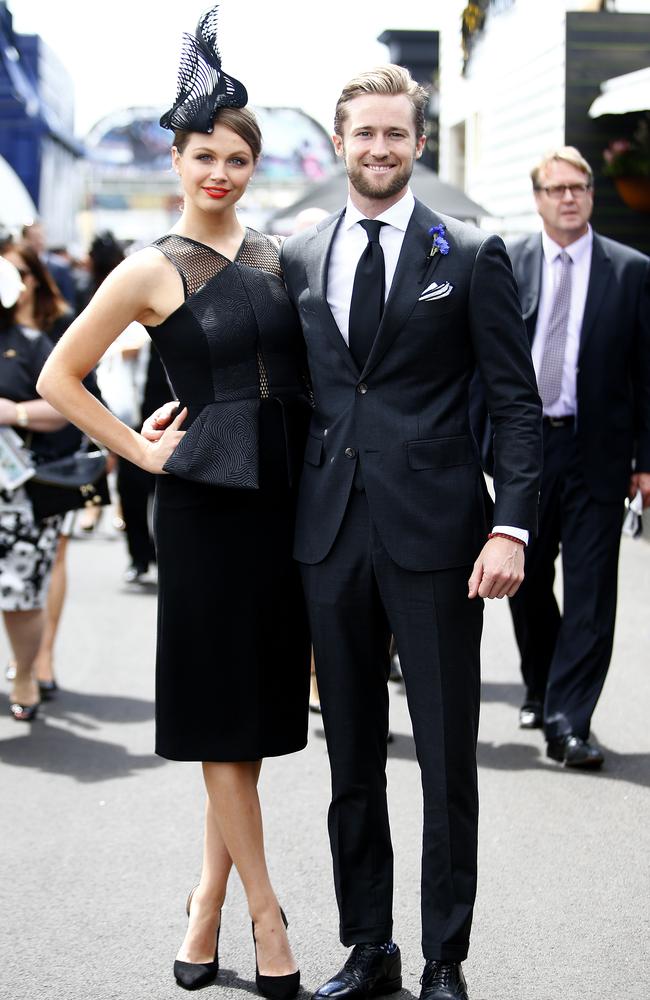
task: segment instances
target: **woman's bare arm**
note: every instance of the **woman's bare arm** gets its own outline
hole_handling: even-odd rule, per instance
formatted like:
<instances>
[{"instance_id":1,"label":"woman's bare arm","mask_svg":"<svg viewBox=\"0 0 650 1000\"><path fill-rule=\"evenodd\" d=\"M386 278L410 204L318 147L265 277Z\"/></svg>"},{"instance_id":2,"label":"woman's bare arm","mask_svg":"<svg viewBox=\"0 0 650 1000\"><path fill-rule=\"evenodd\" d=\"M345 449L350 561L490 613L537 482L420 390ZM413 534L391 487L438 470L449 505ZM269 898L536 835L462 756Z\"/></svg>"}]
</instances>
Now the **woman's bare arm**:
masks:
<instances>
[{"instance_id":1,"label":"woman's bare arm","mask_svg":"<svg viewBox=\"0 0 650 1000\"><path fill-rule=\"evenodd\" d=\"M20 423L19 416L21 409L27 416L27 428L32 431L39 432L52 432L63 428L68 422L62 414L55 410L51 404L43 399L28 400L17 403L6 398L0 398L0 425L18 427L26 425Z\"/></svg>"},{"instance_id":2,"label":"woman's bare arm","mask_svg":"<svg viewBox=\"0 0 650 1000\"><path fill-rule=\"evenodd\" d=\"M102 442L107 448L150 472L159 473L183 435L180 426L186 414L184 409L168 427L157 443L149 442L110 413L108 409L86 390L82 382L115 339L134 321L155 324L160 321L182 302L180 279L158 251L147 248L121 263L105 280L85 310L70 326L50 355L38 380L37 389L40 394L91 438Z\"/></svg>"}]
</instances>

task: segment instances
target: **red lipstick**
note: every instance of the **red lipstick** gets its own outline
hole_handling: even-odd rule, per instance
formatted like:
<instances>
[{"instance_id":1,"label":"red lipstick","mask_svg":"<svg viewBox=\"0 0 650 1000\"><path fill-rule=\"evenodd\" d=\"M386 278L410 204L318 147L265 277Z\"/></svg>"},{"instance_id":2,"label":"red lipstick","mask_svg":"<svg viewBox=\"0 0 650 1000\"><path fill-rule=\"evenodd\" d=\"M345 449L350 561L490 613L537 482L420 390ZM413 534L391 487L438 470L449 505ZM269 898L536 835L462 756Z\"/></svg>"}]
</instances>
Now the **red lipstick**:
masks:
<instances>
[{"instance_id":1,"label":"red lipstick","mask_svg":"<svg viewBox=\"0 0 650 1000\"><path fill-rule=\"evenodd\" d=\"M214 199L220 199L224 197L229 193L228 189L217 187L203 187L204 192L210 197Z\"/></svg>"}]
</instances>

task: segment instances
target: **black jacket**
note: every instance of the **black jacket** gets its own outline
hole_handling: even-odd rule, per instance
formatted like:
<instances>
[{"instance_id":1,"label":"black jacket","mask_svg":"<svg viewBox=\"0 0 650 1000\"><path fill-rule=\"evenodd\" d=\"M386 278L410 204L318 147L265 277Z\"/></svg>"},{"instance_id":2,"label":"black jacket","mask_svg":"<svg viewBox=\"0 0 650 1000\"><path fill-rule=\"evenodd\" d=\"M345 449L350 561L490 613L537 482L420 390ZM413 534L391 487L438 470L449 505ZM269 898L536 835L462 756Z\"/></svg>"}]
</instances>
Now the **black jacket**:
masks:
<instances>
[{"instance_id":1,"label":"black jacket","mask_svg":"<svg viewBox=\"0 0 650 1000\"><path fill-rule=\"evenodd\" d=\"M358 461L372 516L391 558L407 570L432 570L471 564L485 541L492 515L476 448L469 428L468 387L476 364L481 371L496 432L496 522L535 530L540 467L540 404L511 269L502 240L431 211L416 200L379 330L364 371L359 371L326 303L326 283L331 243L342 213L331 216L313 229L287 239L282 249L282 264L289 295L300 312L315 398L299 498L295 553L300 562L319 563L331 548L343 517ZM429 258L432 242L429 227L442 221L446 227L450 253ZM453 285L450 295L433 301L418 300L433 281Z\"/></svg>"},{"instance_id":2,"label":"black jacket","mask_svg":"<svg viewBox=\"0 0 650 1000\"><path fill-rule=\"evenodd\" d=\"M620 502L626 496L633 460L638 471L650 472L650 260L639 252L594 233L590 277L581 334L577 371L577 415L576 432L585 480L593 498L601 502ZM520 294L523 315L531 344L535 336L543 261L541 234L536 234L513 243L509 250Z\"/></svg>"}]
</instances>

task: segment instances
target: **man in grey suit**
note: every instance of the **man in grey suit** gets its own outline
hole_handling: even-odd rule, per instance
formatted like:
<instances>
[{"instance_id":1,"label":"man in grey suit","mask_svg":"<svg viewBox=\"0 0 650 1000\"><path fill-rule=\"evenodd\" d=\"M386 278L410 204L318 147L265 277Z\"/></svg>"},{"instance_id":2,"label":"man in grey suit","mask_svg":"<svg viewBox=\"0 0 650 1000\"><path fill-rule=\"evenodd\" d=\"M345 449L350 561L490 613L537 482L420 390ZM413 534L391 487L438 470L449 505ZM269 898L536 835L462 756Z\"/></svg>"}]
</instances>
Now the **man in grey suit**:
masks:
<instances>
[{"instance_id":1,"label":"man in grey suit","mask_svg":"<svg viewBox=\"0 0 650 1000\"><path fill-rule=\"evenodd\" d=\"M422 982L423 1000L467 998L461 964L467 953L476 885L477 790L475 757L479 706L479 656L483 598L512 596L521 582L525 542L535 529L540 468L540 406L511 267L501 240L434 212L414 199L408 185L414 161L423 152L425 93L401 67L387 66L352 79L343 91L336 109L334 144L350 178L348 205L310 230L287 239L281 254L285 281L302 321L315 400L298 505L295 556L302 565L332 777L329 828L342 943L354 947L343 969L317 991L317 999L364 997L395 991L402 985L399 950L392 940L392 857L385 779L390 634L396 635L423 784L422 943L426 962ZM482 374L495 431L496 509L492 511L469 426L468 387L476 365Z\"/></svg>"},{"instance_id":2,"label":"man in grey suit","mask_svg":"<svg viewBox=\"0 0 650 1000\"><path fill-rule=\"evenodd\" d=\"M509 247L543 404L544 471L541 485L539 534L526 553L526 581L511 603L527 697L520 711L521 728L544 727L548 757L575 768L599 768L603 762L603 750L589 741L591 720L607 674L612 649L616 608L618 554L625 496L641 492L645 508L650 504L650 260L639 252L592 232L589 222L593 206L593 171L576 148L564 147L546 155L531 173L536 204L544 230ZM561 545L564 595L562 616L553 593L554 565Z\"/></svg>"}]
</instances>

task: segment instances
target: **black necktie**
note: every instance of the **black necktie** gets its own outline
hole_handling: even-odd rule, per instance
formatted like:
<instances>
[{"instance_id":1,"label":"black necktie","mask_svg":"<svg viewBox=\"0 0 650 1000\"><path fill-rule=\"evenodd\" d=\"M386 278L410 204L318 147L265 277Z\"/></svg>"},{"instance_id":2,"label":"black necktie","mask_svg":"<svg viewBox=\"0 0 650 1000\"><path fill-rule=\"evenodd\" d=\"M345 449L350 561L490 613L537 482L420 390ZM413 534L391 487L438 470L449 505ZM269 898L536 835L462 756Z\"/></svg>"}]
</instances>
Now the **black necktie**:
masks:
<instances>
[{"instance_id":1,"label":"black necktie","mask_svg":"<svg viewBox=\"0 0 650 1000\"><path fill-rule=\"evenodd\" d=\"M384 255L379 240L380 229L385 223L374 220L360 220L359 225L363 227L368 237L368 243L360 258L356 269L350 306L349 323L349 347L359 369L363 369L373 344L382 316L384 303L385 277Z\"/></svg>"}]
</instances>

